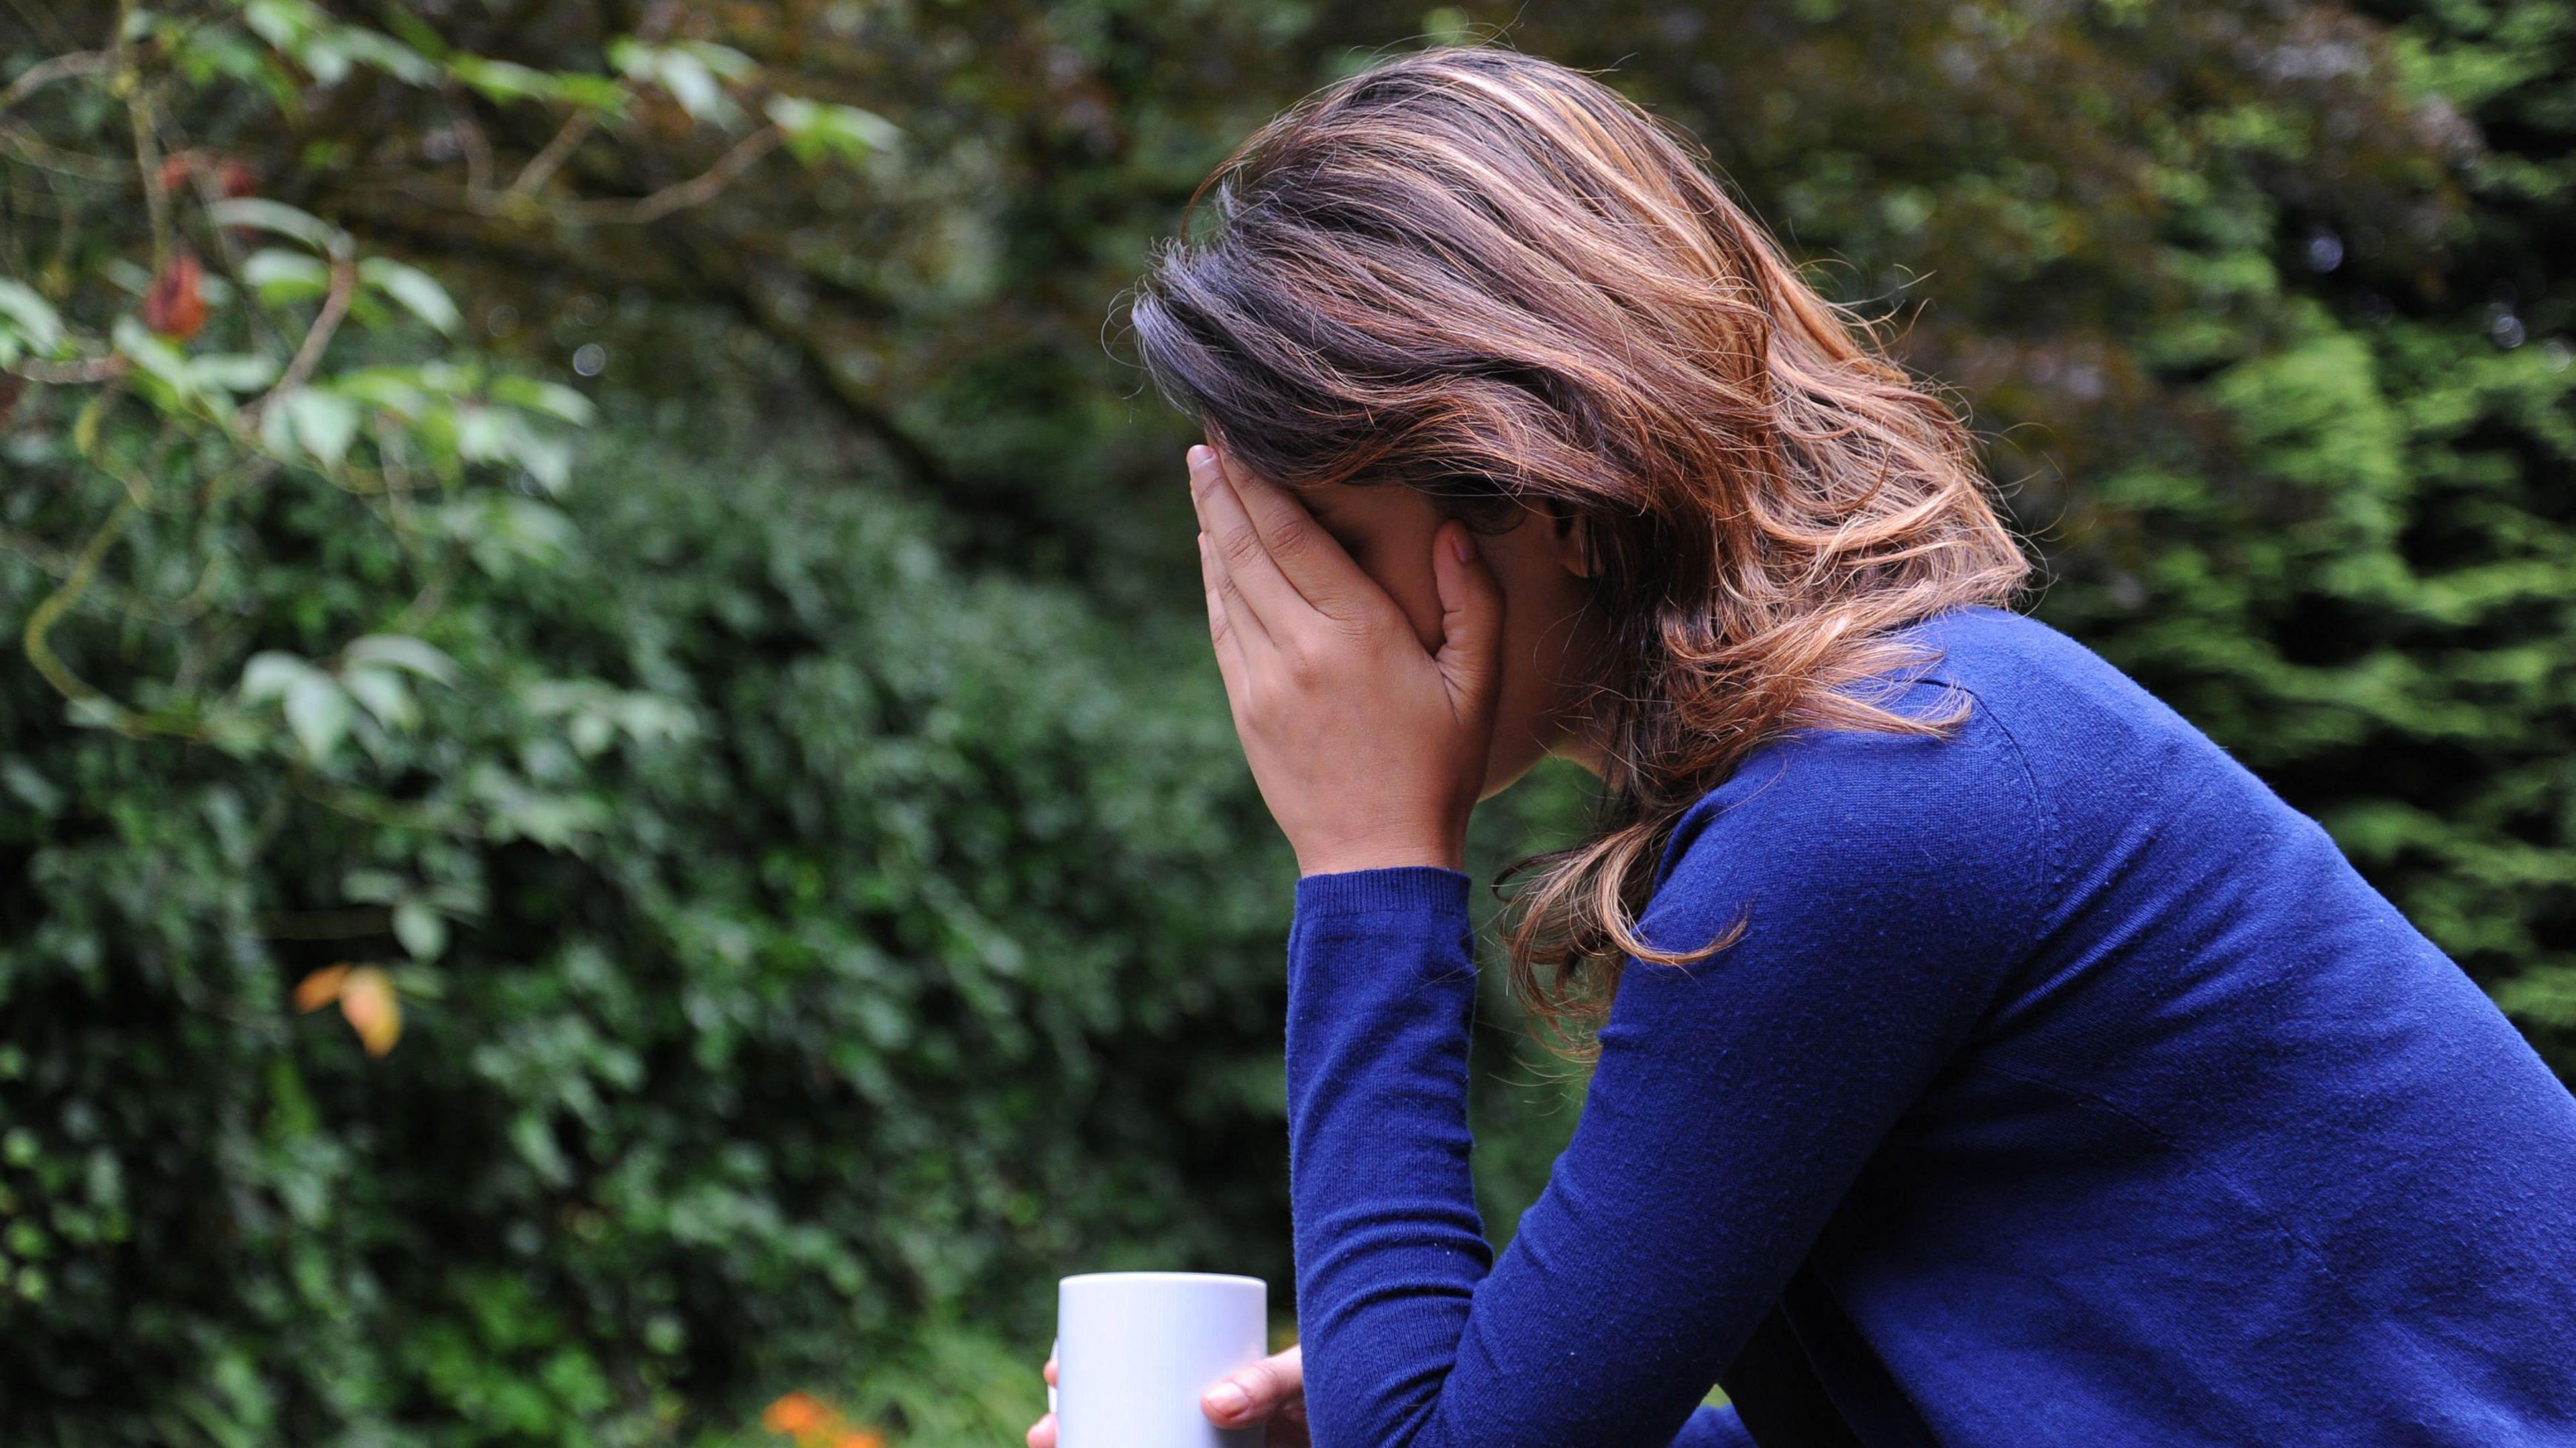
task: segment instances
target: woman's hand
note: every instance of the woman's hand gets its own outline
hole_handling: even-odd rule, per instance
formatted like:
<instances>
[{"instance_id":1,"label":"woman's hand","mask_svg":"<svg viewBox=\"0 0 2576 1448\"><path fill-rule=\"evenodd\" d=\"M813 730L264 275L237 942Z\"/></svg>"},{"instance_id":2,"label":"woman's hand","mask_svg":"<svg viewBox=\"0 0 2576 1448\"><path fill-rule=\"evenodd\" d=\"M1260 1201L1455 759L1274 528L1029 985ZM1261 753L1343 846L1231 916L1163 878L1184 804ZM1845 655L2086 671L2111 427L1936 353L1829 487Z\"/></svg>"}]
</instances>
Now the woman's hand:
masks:
<instances>
[{"instance_id":1,"label":"woman's hand","mask_svg":"<svg viewBox=\"0 0 2576 1448\"><path fill-rule=\"evenodd\" d=\"M1447 519L1434 534L1432 564L1442 611L1443 640L1437 652L1427 652L1399 605L1326 532L1287 489L1252 475L1210 447L1193 446L1188 453L1212 640L1237 730L1262 796L1292 845L1302 875L1401 865L1461 866L1467 821L1482 791L1491 737L1502 607L1499 590L1463 523Z\"/></svg>"},{"instance_id":2,"label":"woman's hand","mask_svg":"<svg viewBox=\"0 0 2576 1448\"><path fill-rule=\"evenodd\" d=\"M1293 1347L1240 1370L1211 1385L1202 1397L1202 1411L1220 1428L1238 1428L1263 1422L1265 1448L1310 1448L1302 1382L1301 1348ZM1057 1428L1053 1412L1042 1416L1026 1433L1027 1448L1056 1448ZM1042 1370L1050 1387L1057 1383L1057 1361L1052 1355Z\"/></svg>"}]
</instances>

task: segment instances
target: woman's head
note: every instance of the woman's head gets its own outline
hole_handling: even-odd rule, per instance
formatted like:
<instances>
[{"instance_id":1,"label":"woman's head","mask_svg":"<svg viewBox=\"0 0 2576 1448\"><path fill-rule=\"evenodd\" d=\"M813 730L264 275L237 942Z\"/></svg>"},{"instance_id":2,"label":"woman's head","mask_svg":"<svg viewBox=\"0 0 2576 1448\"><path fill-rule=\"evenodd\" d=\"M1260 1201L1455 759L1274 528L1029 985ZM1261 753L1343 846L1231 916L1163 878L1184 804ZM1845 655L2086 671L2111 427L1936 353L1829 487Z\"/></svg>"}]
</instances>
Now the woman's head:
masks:
<instances>
[{"instance_id":1,"label":"woman's head","mask_svg":"<svg viewBox=\"0 0 2576 1448\"><path fill-rule=\"evenodd\" d=\"M1789 726L1921 728L1853 687L1904 664L1888 630L1959 603L2000 602L2013 595L2029 568L1989 496L1960 418L1871 347L1870 326L1815 293L1724 191L1691 140L1582 72L1498 47L1443 48L1402 56L1318 91L1249 138L1200 188L1217 214L1199 233L1160 247L1132 306L1139 347L1149 374L1240 465L1300 491L1346 542L1360 539L1364 564L1405 603L1403 580L1427 568L1429 528L1448 513L1487 535L1506 593L1503 718L1488 784L1499 788L1548 748L1587 759L1607 785L1592 839L1524 864L1543 867L1517 896L1514 979L1543 1011L1644 943L1633 932L1660 840L1690 803L1729 774L1751 748ZM1401 557L1408 528L1421 533L1423 560Z\"/></svg>"}]
</instances>

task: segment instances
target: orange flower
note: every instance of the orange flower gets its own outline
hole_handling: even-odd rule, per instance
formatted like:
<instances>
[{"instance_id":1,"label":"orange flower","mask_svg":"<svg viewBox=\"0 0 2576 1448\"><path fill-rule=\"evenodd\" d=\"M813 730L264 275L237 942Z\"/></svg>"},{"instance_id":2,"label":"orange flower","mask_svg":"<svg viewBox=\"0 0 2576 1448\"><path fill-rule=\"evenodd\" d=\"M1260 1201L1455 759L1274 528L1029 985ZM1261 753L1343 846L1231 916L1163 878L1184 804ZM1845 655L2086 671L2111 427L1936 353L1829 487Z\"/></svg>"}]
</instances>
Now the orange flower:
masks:
<instances>
[{"instance_id":1,"label":"orange flower","mask_svg":"<svg viewBox=\"0 0 2576 1448\"><path fill-rule=\"evenodd\" d=\"M775 1434L803 1435L819 1429L830 1415L829 1410L812 1396L801 1392L790 1392L773 1401L762 1414L762 1427Z\"/></svg>"},{"instance_id":2,"label":"orange flower","mask_svg":"<svg viewBox=\"0 0 2576 1448\"><path fill-rule=\"evenodd\" d=\"M886 1440L874 1431L861 1429L844 1432L833 1442L833 1448L886 1448Z\"/></svg>"}]
</instances>

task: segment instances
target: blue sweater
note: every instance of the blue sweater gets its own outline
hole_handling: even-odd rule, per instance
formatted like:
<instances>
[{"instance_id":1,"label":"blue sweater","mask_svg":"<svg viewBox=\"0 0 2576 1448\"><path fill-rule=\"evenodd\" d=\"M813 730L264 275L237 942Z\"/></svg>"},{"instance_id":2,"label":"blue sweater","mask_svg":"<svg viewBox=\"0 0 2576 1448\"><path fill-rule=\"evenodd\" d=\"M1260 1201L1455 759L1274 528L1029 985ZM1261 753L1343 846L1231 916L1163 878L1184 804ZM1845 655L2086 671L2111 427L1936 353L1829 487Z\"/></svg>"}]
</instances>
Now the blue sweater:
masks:
<instances>
[{"instance_id":1,"label":"blue sweater","mask_svg":"<svg viewBox=\"0 0 2576 1448\"><path fill-rule=\"evenodd\" d=\"M1945 658L1901 695L1907 709L1971 698L1972 718L1949 739L1809 729L1764 747L1677 822L1641 927L1658 946L1698 945L1741 917L1740 941L1692 968L1627 965L1575 1134L1499 1260L1489 1250L1471 1188L1466 1100L1474 977L1466 875L1429 866L1302 878L1289 943L1288 1094L1297 1297L1318 1448L1564 1448L1747 1443L1737 1412L1698 1406L1722 1375L1754 1428L1795 1415L1775 1368L1790 1360L1866 1445L2576 1444L2576 1102L2477 987L2350 867L2327 835L2166 706L2066 635L2010 612L1968 608L1916 626Z\"/></svg>"}]
</instances>

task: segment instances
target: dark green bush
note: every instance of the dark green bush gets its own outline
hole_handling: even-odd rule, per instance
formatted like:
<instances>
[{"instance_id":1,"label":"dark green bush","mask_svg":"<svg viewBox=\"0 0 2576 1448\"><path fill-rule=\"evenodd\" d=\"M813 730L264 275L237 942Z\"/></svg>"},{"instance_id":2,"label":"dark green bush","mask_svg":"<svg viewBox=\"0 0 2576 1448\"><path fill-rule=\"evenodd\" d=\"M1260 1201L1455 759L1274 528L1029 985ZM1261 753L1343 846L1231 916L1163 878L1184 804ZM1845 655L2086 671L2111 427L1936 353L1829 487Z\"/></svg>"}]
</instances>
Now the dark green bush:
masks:
<instances>
[{"instance_id":1,"label":"dark green bush","mask_svg":"<svg viewBox=\"0 0 2576 1448\"><path fill-rule=\"evenodd\" d=\"M607 448L563 499L585 551L476 583L445 646L461 666L455 688L424 690L430 728L379 739L399 795L452 787L503 795L518 837L482 840L357 818L224 752L66 727L39 680L7 673L0 862L23 884L0 903L0 1047L11 1291L0 1299L0 1442L640 1441L767 1385L893 1347L926 1314L966 1315L1041 1343L1052 1269L1142 1263L1261 1271L1284 1283L1276 960L1291 865L1247 786L1199 638L1113 633L1064 590L955 572L926 543L922 512L816 458L744 468L648 444ZM371 1060L335 1011L298 1016L289 992L319 966L407 956L393 909L314 908L353 895L429 903L445 940L434 965L400 966L407 1026L391 1054ZM3 562L0 609L22 614L43 576ZM80 647L113 649L117 626L104 616L66 627ZM315 599L289 596L260 628L292 631Z\"/></svg>"}]
</instances>

